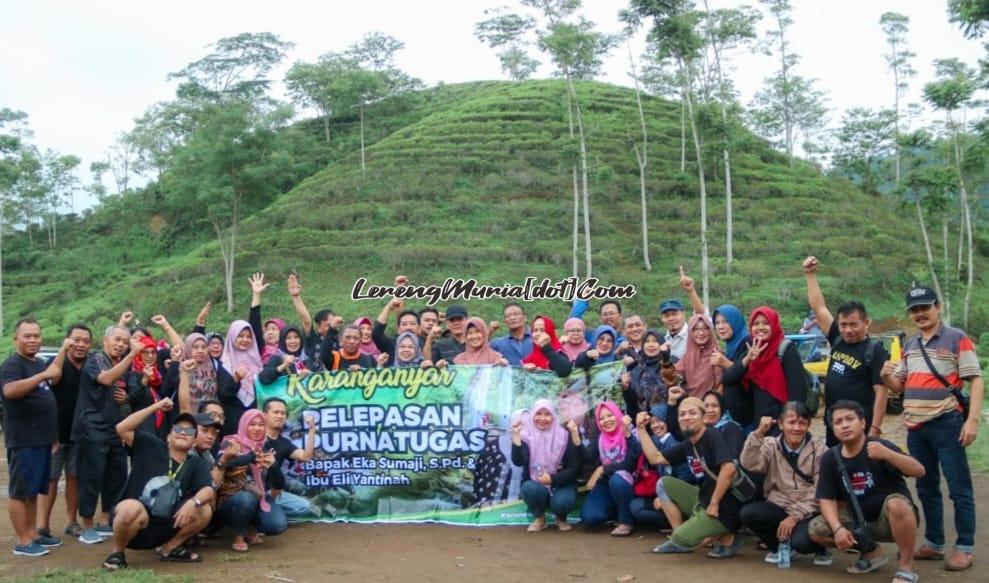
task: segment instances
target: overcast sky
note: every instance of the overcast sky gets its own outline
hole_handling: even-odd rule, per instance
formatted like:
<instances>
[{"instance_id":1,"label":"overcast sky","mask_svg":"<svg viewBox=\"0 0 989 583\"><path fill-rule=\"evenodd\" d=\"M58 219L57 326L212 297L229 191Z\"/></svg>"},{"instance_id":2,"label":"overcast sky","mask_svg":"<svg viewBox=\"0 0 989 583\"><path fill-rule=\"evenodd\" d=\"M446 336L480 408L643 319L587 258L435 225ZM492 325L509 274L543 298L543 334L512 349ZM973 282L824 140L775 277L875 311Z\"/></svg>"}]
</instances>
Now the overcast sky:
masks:
<instances>
[{"instance_id":1,"label":"overcast sky","mask_svg":"<svg viewBox=\"0 0 989 583\"><path fill-rule=\"evenodd\" d=\"M5 3L0 24L0 106L27 111L37 146L82 156L84 168L103 156L118 132L130 129L133 120L150 104L173 97L174 83L166 82L166 75L207 54L206 44L243 32L272 32L297 45L276 78L295 60L312 60L326 52L343 50L366 32L381 31L406 43L397 60L400 67L429 84L503 78L495 53L473 37L474 24L483 18L484 9L512 3L506 0L382 0L338 1L174 0L169 2L35 0ZM835 122L843 110L856 106L879 107L892 104L892 83L882 56L887 47L878 23L881 13L894 10L910 17L909 46L917 55L913 63L919 76L912 81L908 101L920 101L920 87L933 76L933 59L956 56L973 65L986 53L979 42L965 40L957 27L948 22L945 0L792 0L794 24L790 36L794 52L801 56L798 73L818 80L818 87L827 91ZM771 57L753 54L735 55L733 77L745 104L777 65ZM622 0L585 0L584 14L606 32L619 32L618 11L628 3ZM608 59L602 81L629 85L627 52L623 46ZM735 6L743 1L711 0L711 7ZM764 32L769 23L765 18L759 29ZM550 74L545 65L540 76Z\"/></svg>"}]
</instances>

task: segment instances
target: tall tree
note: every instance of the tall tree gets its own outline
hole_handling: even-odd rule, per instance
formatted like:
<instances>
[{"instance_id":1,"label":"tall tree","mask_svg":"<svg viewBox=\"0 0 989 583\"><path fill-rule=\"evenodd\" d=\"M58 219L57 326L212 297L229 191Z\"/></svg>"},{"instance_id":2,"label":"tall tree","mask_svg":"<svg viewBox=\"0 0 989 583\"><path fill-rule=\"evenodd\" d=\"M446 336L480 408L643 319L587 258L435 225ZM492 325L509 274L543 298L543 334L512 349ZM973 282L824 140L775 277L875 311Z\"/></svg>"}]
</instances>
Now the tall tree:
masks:
<instances>
[{"instance_id":1,"label":"tall tree","mask_svg":"<svg viewBox=\"0 0 989 583\"><path fill-rule=\"evenodd\" d=\"M834 153L833 161L835 169L861 185L868 194L879 195L881 165L894 150L895 115L892 110L873 111L866 108L852 108L844 114L841 126L837 132L838 147Z\"/></svg>"},{"instance_id":2,"label":"tall tree","mask_svg":"<svg viewBox=\"0 0 989 583\"><path fill-rule=\"evenodd\" d=\"M885 35L889 51L885 56L888 67L894 78L894 128L895 166L895 185L899 185L901 177L900 147L898 143L900 134L900 100L908 87L907 80L916 74L909 61L916 55L905 46L906 38L909 28L909 17L895 12L885 12L880 19L880 24Z\"/></svg>"},{"instance_id":3,"label":"tall tree","mask_svg":"<svg viewBox=\"0 0 989 583\"><path fill-rule=\"evenodd\" d=\"M728 66L726 62L726 53L730 51L747 45L756 38L755 24L761 19L761 13L751 7L743 5L732 9L721 9L712 11L709 7L708 0L704 0L705 18L702 24L708 49L712 55L711 64L717 89L716 94L721 116L719 131L721 141L725 177L726 219L726 267L730 271L734 259L733 242L733 199L731 161L732 140L734 120L730 118L729 111L734 107L734 96L731 82L725 71Z\"/></svg>"},{"instance_id":4,"label":"tall tree","mask_svg":"<svg viewBox=\"0 0 989 583\"><path fill-rule=\"evenodd\" d=\"M539 61L530 56L526 50L528 43L527 36L535 27L535 20L531 17L508 13L505 8L485 10L484 14L490 17L475 24L475 36L493 49L500 49L498 55L502 70L514 81L526 80L535 72L539 65Z\"/></svg>"},{"instance_id":5,"label":"tall tree","mask_svg":"<svg viewBox=\"0 0 989 583\"><path fill-rule=\"evenodd\" d=\"M3 288L3 238L9 224L14 224L25 219L22 200L24 185L36 181L36 176L40 168L36 150L27 141L33 135L27 125L27 116L25 112L2 108L0 112L0 331L4 331Z\"/></svg>"},{"instance_id":6,"label":"tall tree","mask_svg":"<svg viewBox=\"0 0 989 583\"><path fill-rule=\"evenodd\" d=\"M690 0L631 0L626 18L632 22L653 21L649 34L659 52L658 59L670 59L676 63L682 85L682 90L687 108L687 117L693 138L699 185L701 222L700 231L702 293L704 304L709 304L709 281L710 271L707 235L707 196L702 144L694 108L694 73L705 42L697 30L703 14L694 9L694 3Z\"/></svg>"},{"instance_id":7,"label":"tall tree","mask_svg":"<svg viewBox=\"0 0 989 583\"><path fill-rule=\"evenodd\" d=\"M974 239L971 212L963 169L964 165L959 138L960 122L953 117L956 111L968 104L977 88L975 71L956 58L935 60L937 80L924 85L924 99L935 108L945 112L947 127L950 134L961 208L962 224L962 231L967 250L967 274L966 291L963 306L963 326L968 328L972 286L974 282Z\"/></svg>"},{"instance_id":8,"label":"tall tree","mask_svg":"<svg viewBox=\"0 0 989 583\"><path fill-rule=\"evenodd\" d=\"M74 170L82 162L79 157L72 155L62 155L55 151L49 149L42 156L42 173L41 184L43 191L42 203L43 212L48 238L49 248L55 248L57 244L58 223L63 203L68 199L70 207L74 206L74 194L80 184Z\"/></svg>"},{"instance_id":9,"label":"tall tree","mask_svg":"<svg viewBox=\"0 0 989 583\"><path fill-rule=\"evenodd\" d=\"M779 56L779 69L773 76L767 79L765 87L757 92L751 106L751 121L758 132L784 149L791 164L797 142L798 134L803 134L804 140L809 142L814 132L826 123L826 108L824 104L824 94L814 87L814 80L802 77L793 70L800 60L790 47L788 34L792 23L790 0L760 0L768 9L774 20L774 27L768 31L768 47L775 47Z\"/></svg>"},{"instance_id":10,"label":"tall tree","mask_svg":"<svg viewBox=\"0 0 989 583\"><path fill-rule=\"evenodd\" d=\"M636 102L638 111L642 137L641 148L638 143L633 142L633 147L639 169L640 187L640 197L642 232L642 248L644 264L647 271L651 271L651 266L648 243L648 220L646 186L646 168L648 164L648 134L642 102L639 79L631 46L630 38L627 44L631 73L634 83Z\"/></svg>"}]
</instances>

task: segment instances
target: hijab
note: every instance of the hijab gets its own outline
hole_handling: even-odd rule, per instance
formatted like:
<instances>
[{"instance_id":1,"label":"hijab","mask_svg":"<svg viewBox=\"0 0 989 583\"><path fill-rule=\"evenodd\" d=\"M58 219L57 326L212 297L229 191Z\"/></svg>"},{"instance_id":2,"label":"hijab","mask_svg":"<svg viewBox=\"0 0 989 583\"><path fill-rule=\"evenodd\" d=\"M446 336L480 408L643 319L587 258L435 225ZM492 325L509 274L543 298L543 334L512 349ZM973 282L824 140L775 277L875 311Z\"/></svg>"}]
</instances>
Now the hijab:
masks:
<instances>
[{"instance_id":1,"label":"hijab","mask_svg":"<svg viewBox=\"0 0 989 583\"><path fill-rule=\"evenodd\" d=\"M403 332L396 337L395 344L394 366L400 368L415 367L419 367L424 359L424 356L416 334L411 332ZM415 354L411 360L405 361L401 361L398 355L400 342L406 338L411 339L415 347Z\"/></svg>"},{"instance_id":2,"label":"hijab","mask_svg":"<svg viewBox=\"0 0 989 583\"><path fill-rule=\"evenodd\" d=\"M206 357L202 363L197 362L195 367L189 376L189 385L190 397L194 410L198 407L199 401L216 398L218 390L216 371L208 351L208 338L201 333L191 333L185 338L182 355L191 358L194 342L201 340L207 344L207 352Z\"/></svg>"},{"instance_id":3,"label":"hijab","mask_svg":"<svg viewBox=\"0 0 989 583\"><path fill-rule=\"evenodd\" d=\"M373 331L373 324L370 318L366 316L355 319L352 325L356 327L361 333L362 340L358 349L359 353L375 357L380 353L380 351L372 339L366 342L363 341L363 331L361 331L361 326L365 324L372 327Z\"/></svg>"},{"instance_id":4,"label":"hijab","mask_svg":"<svg viewBox=\"0 0 989 583\"><path fill-rule=\"evenodd\" d=\"M576 344L569 342L569 336L565 331L565 337L568 341L562 344L562 349L572 364L580 354L590 348L590 346L584 337L585 323L581 318L572 317L566 320L564 327L564 331L573 327L579 327L581 331L580 342Z\"/></svg>"},{"instance_id":5,"label":"hijab","mask_svg":"<svg viewBox=\"0 0 989 583\"><path fill-rule=\"evenodd\" d=\"M725 400L722 394L721 394L716 391L711 390L702 397L706 399L709 395L714 397L718 401L720 410L722 411L722 414L718 421L716 421L713 427L720 430L723 427L729 423L735 423L737 424L728 411L725 406Z\"/></svg>"},{"instance_id":6,"label":"hijab","mask_svg":"<svg viewBox=\"0 0 989 583\"><path fill-rule=\"evenodd\" d=\"M465 352L456 355L453 359L453 363L459 365L491 365L496 364L503 358L502 354L491 348L488 339L488 332L487 327L482 319L477 317L469 317L465 329ZM472 326L482 334L482 345L474 350L466 341L466 333Z\"/></svg>"},{"instance_id":7,"label":"hijab","mask_svg":"<svg viewBox=\"0 0 989 583\"><path fill-rule=\"evenodd\" d=\"M258 441L251 440L248 431L248 426L254 419L259 417L264 421L264 415L259 409L249 409L243 413L238 424L237 434L225 437L223 441L236 442L240 444L242 455L262 449L267 438L266 433L262 433L262 438ZM263 488L264 484L260 465L256 463L251 463L249 470L256 484ZM260 509L266 512L270 510L270 506L265 497L263 495L259 500Z\"/></svg>"},{"instance_id":8,"label":"hijab","mask_svg":"<svg viewBox=\"0 0 989 583\"><path fill-rule=\"evenodd\" d=\"M523 443L527 444L529 449L529 477L534 480L538 479L540 473L544 471L550 475L554 475L560 467L567 448L568 432L559 424L557 416L551 401L547 399L539 399L533 404L532 415L522 417L523 427L521 437ZM539 429L534 421L534 416L541 411L546 411L552 416L551 426L544 430Z\"/></svg>"},{"instance_id":9,"label":"hijab","mask_svg":"<svg viewBox=\"0 0 989 583\"><path fill-rule=\"evenodd\" d=\"M597 364L612 362L615 360L615 350L617 347L617 339L618 335L615 329L608 325L599 325L594 332L590 344L589 349L597 349L597 342L601 335L606 334L610 334L612 338L612 349L607 353L599 353L598 358L595 360Z\"/></svg>"},{"instance_id":10,"label":"hijab","mask_svg":"<svg viewBox=\"0 0 989 583\"><path fill-rule=\"evenodd\" d=\"M646 356L644 345L651 335L661 347L665 341L665 335L657 330L655 329L648 329L643 336L643 348L638 352L641 361L650 366L654 366L658 364L661 358L662 350L654 356Z\"/></svg>"},{"instance_id":11,"label":"hijab","mask_svg":"<svg viewBox=\"0 0 989 583\"><path fill-rule=\"evenodd\" d=\"M688 337L684 357L676 363L676 370L685 377L685 389L688 395L700 397L720 384L722 376L722 369L710 363L710 357L719 348L711 320L705 314L696 314L690 318L688 325ZM711 332L705 345L698 345L693 338L693 330L701 324L706 324Z\"/></svg>"},{"instance_id":12,"label":"hijab","mask_svg":"<svg viewBox=\"0 0 989 583\"><path fill-rule=\"evenodd\" d=\"M281 354L295 357L293 364L300 374L304 370L312 370L312 366L307 356L304 351L304 336L301 329L296 326L292 325L283 327L280 332L278 348ZM299 338L299 348L294 351L287 350L286 341L287 335L291 332L295 332Z\"/></svg>"},{"instance_id":13,"label":"hijab","mask_svg":"<svg viewBox=\"0 0 989 583\"><path fill-rule=\"evenodd\" d=\"M233 376L240 367L246 368L247 373L240 381L240 387L237 393L237 397L245 407L250 405L255 401L254 378L262 369L262 363L253 329L247 321L241 320L235 320L229 327L221 360L225 367ZM251 339L249 346L246 350L240 350L235 345L236 338L245 329L250 331Z\"/></svg>"},{"instance_id":14,"label":"hijab","mask_svg":"<svg viewBox=\"0 0 989 583\"><path fill-rule=\"evenodd\" d=\"M157 356L158 344L150 335L143 335L140 340L142 348L135 356L132 362L132 370L143 377L146 367L150 365L151 371L148 381L147 387L154 403L160 400L158 392L162 384L163 379L157 365ZM160 429L164 421L164 411L157 409L154 414L154 425L155 429ZM153 350L156 356L154 360L150 362L145 362L144 355L144 350Z\"/></svg>"},{"instance_id":15,"label":"hijab","mask_svg":"<svg viewBox=\"0 0 989 583\"><path fill-rule=\"evenodd\" d=\"M541 347L533 341L532 351L527 357L522 360L523 364L534 364L538 369L549 370L550 364L548 359L543 352ZM542 319L546 334L550 337L549 345L555 351L564 351L563 347L558 339L553 320L546 316L538 315L532 320Z\"/></svg>"},{"instance_id":16,"label":"hijab","mask_svg":"<svg viewBox=\"0 0 989 583\"><path fill-rule=\"evenodd\" d=\"M726 342L725 351L725 355L729 360L736 361L742 357L741 353L747 339L749 339L749 332L743 314L736 306L729 304L725 304L720 306L713 312L713 316L721 314L729 325L733 334L731 338Z\"/></svg>"},{"instance_id":17,"label":"hijab","mask_svg":"<svg viewBox=\"0 0 989 583\"><path fill-rule=\"evenodd\" d=\"M279 344L274 346L265 344L261 352L261 358L262 364L267 364L268 360L273 356L279 355L283 352L279 350L280 341ZM284 320L277 318L269 318L264 324L263 328L266 327L270 323L274 323L280 334L283 332L286 326Z\"/></svg>"},{"instance_id":18,"label":"hijab","mask_svg":"<svg viewBox=\"0 0 989 583\"><path fill-rule=\"evenodd\" d=\"M749 316L750 329L757 316L762 315L768 320L771 330L770 335L761 354L749 364L747 371L743 379L745 386L750 388L753 383L782 403L787 402L788 392L786 380L781 361L778 355L779 346L784 337L778 313L771 308L764 306L755 309Z\"/></svg>"},{"instance_id":19,"label":"hijab","mask_svg":"<svg viewBox=\"0 0 989 583\"><path fill-rule=\"evenodd\" d=\"M624 460L627 449L626 439L624 434L623 415L620 409L614 402L604 401L595 408L595 422L599 431L598 441L600 462L604 465L620 462ZM599 420L602 410L609 410L615 418L616 423L614 429L607 433L602 427Z\"/></svg>"}]
</instances>

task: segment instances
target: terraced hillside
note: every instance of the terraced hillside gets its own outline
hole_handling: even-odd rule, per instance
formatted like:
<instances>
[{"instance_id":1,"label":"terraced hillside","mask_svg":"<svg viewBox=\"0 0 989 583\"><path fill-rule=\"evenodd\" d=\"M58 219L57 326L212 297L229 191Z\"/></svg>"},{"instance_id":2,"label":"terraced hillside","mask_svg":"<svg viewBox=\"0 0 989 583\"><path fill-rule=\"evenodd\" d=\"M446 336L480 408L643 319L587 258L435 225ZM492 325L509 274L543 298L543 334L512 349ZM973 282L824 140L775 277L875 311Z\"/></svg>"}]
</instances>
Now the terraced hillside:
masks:
<instances>
[{"instance_id":1,"label":"terraced hillside","mask_svg":"<svg viewBox=\"0 0 989 583\"><path fill-rule=\"evenodd\" d=\"M574 147L568 131L563 86L559 81L487 82L428 89L414 111L401 112L403 125L370 116L379 127L395 128L367 149L367 178L362 178L359 153L354 147L244 222L238 259L240 312L247 310L246 274L259 268L278 281L294 270L302 276L306 301L314 308L329 305L347 315L377 314L379 303L352 305L347 299L358 276L386 284L400 271L419 283L440 282L447 277L473 277L486 283L518 282L527 276L562 278L571 273L572 186L568 154ZM848 183L827 178L806 162L787 165L783 156L753 137L739 144L734 157L736 261L730 274L725 270L722 168L708 165L713 301L731 300L748 309L765 301L784 309L786 324L795 325L804 307L800 261L808 252L817 254L825 265L824 289L831 299L862 297L879 317L901 314L901 292L914 280L926 279L923 252L912 215L884 199L867 197ZM680 174L680 114L678 105L654 98L645 102L649 130L648 209L653 272L642 269L638 171L631 143L639 134L634 92L625 88L588 81L577 85L588 134L594 274L609 283L634 283L640 291L630 306L654 318L659 298L676 292L676 266L681 263L694 274L699 268L699 213L695 170L688 160L686 173ZM62 325L77 319L103 324L123 307L133 308L143 319L160 310L185 327L204 301L222 299L222 271L219 250L204 227L199 242L152 257L129 258L125 249L100 250L100 239L79 242L80 271L45 271L43 261L13 272L14 289L7 288L7 316L35 313L47 323ZM271 313L292 314L283 282L265 294ZM987 292L981 286L973 303L977 330L985 329ZM101 275L87 270L104 252L116 258ZM471 304L490 318L498 316L500 300ZM566 307L546 302L531 309L561 315ZM217 309L211 329L230 318ZM137 226L153 238L155 229ZM353 144L352 132L341 136Z\"/></svg>"}]
</instances>

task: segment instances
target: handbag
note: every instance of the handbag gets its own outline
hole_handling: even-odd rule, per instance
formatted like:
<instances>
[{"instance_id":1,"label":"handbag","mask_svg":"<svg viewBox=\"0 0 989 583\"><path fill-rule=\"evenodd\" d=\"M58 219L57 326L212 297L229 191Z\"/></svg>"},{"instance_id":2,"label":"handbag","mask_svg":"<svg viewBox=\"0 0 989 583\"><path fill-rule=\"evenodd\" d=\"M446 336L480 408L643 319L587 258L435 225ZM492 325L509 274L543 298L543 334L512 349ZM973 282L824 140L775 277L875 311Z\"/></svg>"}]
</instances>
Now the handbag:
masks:
<instances>
[{"instance_id":1,"label":"handbag","mask_svg":"<svg viewBox=\"0 0 989 583\"><path fill-rule=\"evenodd\" d=\"M155 518L168 519L173 516L175 507L180 499L181 491L180 484L167 475L153 477L145 486L140 499L146 508L150 516Z\"/></svg>"},{"instance_id":2,"label":"handbag","mask_svg":"<svg viewBox=\"0 0 989 583\"><path fill-rule=\"evenodd\" d=\"M757 487L755 483L736 460L732 460L736 470L731 482L730 492L738 501L744 504L750 502L755 496L757 492ZM705 472L712 480L717 481L718 475L712 472L698 453L693 443L690 444L696 459L699 460Z\"/></svg>"},{"instance_id":3,"label":"handbag","mask_svg":"<svg viewBox=\"0 0 989 583\"><path fill-rule=\"evenodd\" d=\"M854 548L862 553L868 553L875 549L877 545L868 529L868 524L865 520L857 497L852 487L850 479L845 467L841 453L841 444L831 447L831 450L836 460L840 472L843 485L849 496L855 519L855 524L851 530L856 542ZM866 448L868 443L867 439Z\"/></svg>"},{"instance_id":4,"label":"handbag","mask_svg":"<svg viewBox=\"0 0 989 583\"><path fill-rule=\"evenodd\" d=\"M633 476L634 479L633 488L635 496L650 498L656 496L656 488L660 478L659 473L649 466L645 461L645 456L640 454L637 462L637 466Z\"/></svg>"},{"instance_id":5,"label":"handbag","mask_svg":"<svg viewBox=\"0 0 989 583\"><path fill-rule=\"evenodd\" d=\"M952 385L938 372L926 351L922 338L917 337L921 349L920 351L930 371L940 383L942 383L952 394L955 397L962 409L963 422L968 419L970 412L970 401L969 396L963 393L961 389Z\"/></svg>"}]
</instances>

